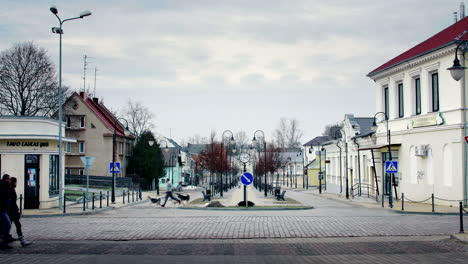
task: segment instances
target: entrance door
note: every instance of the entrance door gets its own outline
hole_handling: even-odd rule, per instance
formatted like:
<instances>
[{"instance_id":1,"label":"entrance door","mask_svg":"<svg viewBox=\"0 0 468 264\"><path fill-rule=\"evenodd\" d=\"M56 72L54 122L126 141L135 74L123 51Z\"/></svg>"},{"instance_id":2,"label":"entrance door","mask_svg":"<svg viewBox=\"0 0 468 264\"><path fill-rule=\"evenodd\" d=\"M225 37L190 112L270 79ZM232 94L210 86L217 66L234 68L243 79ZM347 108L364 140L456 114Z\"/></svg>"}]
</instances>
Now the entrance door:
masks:
<instances>
[{"instance_id":1,"label":"entrance door","mask_svg":"<svg viewBox=\"0 0 468 264\"><path fill-rule=\"evenodd\" d=\"M24 175L25 183L25 194L24 209L35 209L39 208L39 187L40 189L39 182L39 155L25 155L25 177Z\"/></svg>"}]
</instances>

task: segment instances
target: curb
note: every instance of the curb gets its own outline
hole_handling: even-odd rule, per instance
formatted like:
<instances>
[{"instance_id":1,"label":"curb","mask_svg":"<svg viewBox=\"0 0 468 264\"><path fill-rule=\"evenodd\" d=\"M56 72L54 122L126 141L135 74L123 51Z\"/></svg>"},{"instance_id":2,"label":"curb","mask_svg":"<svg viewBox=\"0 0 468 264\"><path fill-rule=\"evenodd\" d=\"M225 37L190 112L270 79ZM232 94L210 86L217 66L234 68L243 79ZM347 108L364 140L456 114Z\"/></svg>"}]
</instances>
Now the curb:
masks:
<instances>
[{"instance_id":1,"label":"curb","mask_svg":"<svg viewBox=\"0 0 468 264\"><path fill-rule=\"evenodd\" d=\"M459 241L463 243L464 243L468 244L468 237L466 238L464 238L462 234L458 233L459 234L454 234L450 235L451 238Z\"/></svg>"},{"instance_id":2,"label":"curb","mask_svg":"<svg viewBox=\"0 0 468 264\"><path fill-rule=\"evenodd\" d=\"M83 215L90 215L98 213L107 211L112 210L128 207L141 204L148 202L148 200L144 200L136 202L135 202L119 207L111 207L111 206L103 208L81 212L60 214L47 214L25 215L21 215L21 218L37 218L58 217L72 216Z\"/></svg>"},{"instance_id":3,"label":"curb","mask_svg":"<svg viewBox=\"0 0 468 264\"><path fill-rule=\"evenodd\" d=\"M223 211L284 211L305 210L310 210L315 208L313 207L306 207L286 208L279 208L281 207L275 208L257 208L253 207L243 208L227 208L217 207L219 208L213 207L198 207L200 208L194 207L178 207L175 209L190 210L202 210Z\"/></svg>"}]
</instances>

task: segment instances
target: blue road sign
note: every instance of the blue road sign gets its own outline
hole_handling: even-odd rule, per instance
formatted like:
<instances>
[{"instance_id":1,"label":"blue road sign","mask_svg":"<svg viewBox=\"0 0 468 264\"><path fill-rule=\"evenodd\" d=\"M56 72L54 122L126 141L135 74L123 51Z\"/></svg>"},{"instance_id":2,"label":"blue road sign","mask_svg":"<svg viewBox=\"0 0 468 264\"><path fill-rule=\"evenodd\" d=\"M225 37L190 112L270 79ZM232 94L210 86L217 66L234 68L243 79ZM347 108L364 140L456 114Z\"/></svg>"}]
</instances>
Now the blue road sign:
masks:
<instances>
[{"instance_id":1,"label":"blue road sign","mask_svg":"<svg viewBox=\"0 0 468 264\"><path fill-rule=\"evenodd\" d=\"M249 185L253 183L253 175L251 173L247 172L246 172L241 176L241 180L242 184L247 185Z\"/></svg>"},{"instance_id":2,"label":"blue road sign","mask_svg":"<svg viewBox=\"0 0 468 264\"><path fill-rule=\"evenodd\" d=\"M385 172L388 173L398 173L398 162L396 161L386 161L385 164Z\"/></svg>"},{"instance_id":3,"label":"blue road sign","mask_svg":"<svg viewBox=\"0 0 468 264\"><path fill-rule=\"evenodd\" d=\"M109 165L109 173L120 173L121 171L121 166L120 162L114 162L116 163L110 162Z\"/></svg>"}]
</instances>

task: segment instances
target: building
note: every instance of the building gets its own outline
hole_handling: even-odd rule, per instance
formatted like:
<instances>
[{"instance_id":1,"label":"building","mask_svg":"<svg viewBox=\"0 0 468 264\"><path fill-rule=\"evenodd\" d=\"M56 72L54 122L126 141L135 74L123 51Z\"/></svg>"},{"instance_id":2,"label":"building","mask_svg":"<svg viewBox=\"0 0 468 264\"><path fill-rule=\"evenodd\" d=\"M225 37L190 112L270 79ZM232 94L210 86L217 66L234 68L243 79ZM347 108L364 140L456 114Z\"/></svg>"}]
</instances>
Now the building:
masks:
<instances>
[{"instance_id":1,"label":"building","mask_svg":"<svg viewBox=\"0 0 468 264\"><path fill-rule=\"evenodd\" d=\"M90 175L99 176L112 176L109 172L109 165L113 160L121 163L121 173L116 174L117 177L126 175L126 170L130 156L132 155L134 139L126 129L127 124L122 124L104 105L98 98L89 98L85 92L81 92L72 94L63 105L64 119L66 130L66 136L77 139L77 143L68 142L65 147L66 158L65 161L65 174L85 175L85 168L80 158L84 156L92 156L96 158L90 169Z\"/></svg>"},{"instance_id":2,"label":"building","mask_svg":"<svg viewBox=\"0 0 468 264\"><path fill-rule=\"evenodd\" d=\"M319 172L324 171L325 167L325 158L324 152L321 151L323 144L328 141L331 140L331 136L318 136L309 141L302 146L304 147L303 152L304 160L306 165L304 166L307 176L306 183L309 186L319 186L320 184L319 176ZM322 184L326 184L326 178L322 178Z\"/></svg>"},{"instance_id":3,"label":"building","mask_svg":"<svg viewBox=\"0 0 468 264\"><path fill-rule=\"evenodd\" d=\"M63 180L61 183L58 171L58 122L54 119L43 117L7 116L0 116L0 127L2 128L0 132L0 169L1 175L7 174L18 179L16 192L25 199L22 201L24 209L50 208L58 206L59 190L61 185L63 189ZM77 141L71 138L63 137L63 143L74 143Z\"/></svg>"},{"instance_id":4,"label":"building","mask_svg":"<svg viewBox=\"0 0 468 264\"><path fill-rule=\"evenodd\" d=\"M294 187L297 186L302 188L304 165L303 153L301 148L279 148L277 151L278 155L277 158L277 162L282 165L276 172L276 178L273 174L273 181L277 181L284 186L290 186Z\"/></svg>"},{"instance_id":5,"label":"building","mask_svg":"<svg viewBox=\"0 0 468 264\"><path fill-rule=\"evenodd\" d=\"M393 176L385 173L383 168L377 172L384 173L384 194L400 197L403 192L407 198L414 200L423 200L435 195L437 204L456 204L453 202L441 200L456 200L467 199L467 177L465 148L463 139L466 122L466 81L455 82L447 69L452 66L458 40L468 40L468 18L461 17L459 21L412 48L371 71L367 76L375 82L376 96L376 112L381 112L385 114L377 114L378 124L375 147L381 151L383 161L391 159L398 161L398 172ZM391 153L385 146L391 144ZM389 130L391 137L386 137Z\"/></svg>"}]
</instances>

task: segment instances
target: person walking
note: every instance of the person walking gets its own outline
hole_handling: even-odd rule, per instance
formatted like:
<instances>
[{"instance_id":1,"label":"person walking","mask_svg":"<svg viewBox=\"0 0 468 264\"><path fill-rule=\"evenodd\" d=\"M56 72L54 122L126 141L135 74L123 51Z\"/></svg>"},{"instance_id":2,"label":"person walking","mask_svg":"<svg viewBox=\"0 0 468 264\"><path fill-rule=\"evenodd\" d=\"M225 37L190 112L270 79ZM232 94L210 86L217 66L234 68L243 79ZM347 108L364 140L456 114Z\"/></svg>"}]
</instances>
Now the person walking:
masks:
<instances>
[{"instance_id":1,"label":"person walking","mask_svg":"<svg viewBox=\"0 0 468 264\"><path fill-rule=\"evenodd\" d=\"M169 197L170 198L177 201L180 205L181 204L181 200L178 199L173 196L173 186L170 181L169 181L166 186L166 194L164 203L160 206L164 208L167 201Z\"/></svg>"},{"instance_id":2,"label":"person walking","mask_svg":"<svg viewBox=\"0 0 468 264\"><path fill-rule=\"evenodd\" d=\"M0 244L0 249L13 249L8 244L14 241L10 234L11 224L8 214L10 203L9 197L10 189L10 175L4 174L0 182L0 222L2 241Z\"/></svg>"},{"instance_id":3,"label":"person walking","mask_svg":"<svg viewBox=\"0 0 468 264\"><path fill-rule=\"evenodd\" d=\"M23 248L32 244L32 242L30 241L25 240L22 231L22 229L20 221L21 214L16 202L17 200L16 188L17 182L17 178L13 177L11 177L10 186L10 198L11 204L9 212L9 217L10 219L15 225L18 237L18 238Z\"/></svg>"}]
</instances>

